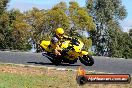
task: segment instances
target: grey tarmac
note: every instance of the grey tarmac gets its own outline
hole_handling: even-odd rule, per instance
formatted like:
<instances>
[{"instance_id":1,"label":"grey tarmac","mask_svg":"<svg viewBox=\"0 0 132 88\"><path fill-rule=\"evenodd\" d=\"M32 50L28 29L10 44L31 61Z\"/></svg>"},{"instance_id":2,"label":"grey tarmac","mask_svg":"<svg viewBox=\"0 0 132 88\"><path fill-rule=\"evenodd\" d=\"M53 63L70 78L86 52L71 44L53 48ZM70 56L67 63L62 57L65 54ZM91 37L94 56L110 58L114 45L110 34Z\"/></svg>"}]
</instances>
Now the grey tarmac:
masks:
<instances>
[{"instance_id":1,"label":"grey tarmac","mask_svg":"<svg viewBox=\"0 0 132 88\"><path fill-rule=\"evenodd\" d=\"M132 75L132 59L125 59L117 58L101 57L95 56L93 57L95 61L95 64L94 65L90 67L91 66L85 66L82 64L80 63L79 59L77 63L72 65L64 64L57 66L54 65L45 57L41 55L43 54L39 53L23 52L16 52L4 51L0 51L0 63L10 63L21 64L28 65L45 66L52 67L61 68L76 69L81 65L88 71L97 72L115 73L120 74L128 74Z\"/></svg>"}]
</instances>

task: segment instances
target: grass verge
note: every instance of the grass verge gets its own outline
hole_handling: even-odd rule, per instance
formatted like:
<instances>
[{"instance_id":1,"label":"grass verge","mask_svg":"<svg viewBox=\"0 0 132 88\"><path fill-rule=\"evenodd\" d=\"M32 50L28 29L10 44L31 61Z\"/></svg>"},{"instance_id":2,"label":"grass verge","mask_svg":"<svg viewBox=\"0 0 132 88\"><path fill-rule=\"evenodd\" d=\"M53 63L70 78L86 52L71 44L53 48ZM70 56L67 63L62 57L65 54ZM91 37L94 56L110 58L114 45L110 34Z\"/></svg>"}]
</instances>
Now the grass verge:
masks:
<instances>
[{"instance_id":1,"label":"grass verge","mask_svg":"<svg viewBox=\"0 0 132 88\"><path fill-rule=\"evenodd\" d=\"M50 69L43 67L38 67L22 66L14 65L0 64L0 88L132 88L132 83L130 84L88 84L81 86L79 86L76 82L76 72L72 71L59 71L51 69Z\"/></svg>"}]
</instances>

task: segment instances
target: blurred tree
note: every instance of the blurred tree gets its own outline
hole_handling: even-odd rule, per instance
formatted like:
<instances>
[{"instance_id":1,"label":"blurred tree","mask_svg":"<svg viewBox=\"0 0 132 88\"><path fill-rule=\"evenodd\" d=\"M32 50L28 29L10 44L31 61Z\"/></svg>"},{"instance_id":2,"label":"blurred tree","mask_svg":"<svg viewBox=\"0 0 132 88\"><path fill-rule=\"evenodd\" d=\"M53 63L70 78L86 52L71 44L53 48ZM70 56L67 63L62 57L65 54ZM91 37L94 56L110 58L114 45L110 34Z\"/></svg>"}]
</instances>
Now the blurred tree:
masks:
<instances>
[{"instance_id":1,"label":"blurred tree","mask_svg":"<svg viewBox=\"0 0 132 88\"><path fill-rule=\"evenodd\" d=\"M58 4L56 5L58 6L55 6L50 10L46 13L46 18L48 29L49 31L50 29L49 33L50 32L49 34L51 35L54 34L55 29L59 27L62 27L66 32L68 30L70 25L68 16L67 15L65 12L66 10L66 4L64 8L64 5L62 9L62 2ZM64 2L63 4L65 4Z\"/></svg>"},{"instance_id":2,"label":"blurred tree","mask_svg":"<svg viewBox=\"0 0 132 88\"><path fill-rule=\"evenodd\" d=\"M70 5L69 6L69 16L71 24L71 28L70 32L71 36L74 36L77 35L75 36L79 35L75 32L78 30L89 32L93 32L95 29L95 23L93 22L93 18L87 13L87 9L83 7L80 7L78 3L73 1L69 2ZM92 46L92 42L90 38L89 39L82 37L81 36L81 40L85 43L85 47L87 50Z\"/></svg>"},{"instance_id":3,"label":"blurred tree","mask_svg":"<svg viewBox=\"0 0 132 88\"><path fill-rule=\"evenodd\" d=\"M9 0L1 0L0 3L0 49L4 49L8 46L6 44L7 42L7 38L9 37L6 37L10 35L7 35L11 32L8 30L9 25L8 21L9 21L7 12L6 11L7 2L8 4Z\"/></svg>"},{"instance_id":4,"label":"blurred tree","mask_svg":"<svg viewBox=\"0 0 132 88\"><path fill-rule=\"evenodd\" d=\"M57 4L52 8L56 8L64 10L65 13L67 10L67 6L65 2L61 2Z\"/></svg>"},{"instance_id":5,"label":"blurred tree","mask_svg":"<svg viewBox=\"0 0 132 88\"><path fill-rule=\"evenodd\" d=\"M129 34L132 38L132 29L129 30Z\"/></svg>"},{"instance_id":6,"label":"blurred tree","mask_svg":"<svg viewBox=\"0 0 132 88\"><path fill-rule=\"evenodd\" d=\"M25 22L32 28L29 28L28 32L29 30L29 36L30 34L31 41L34 46L35 49L37 49L38 45L39 44L41 39L43 35L42 36L42 32L43 32L47 29L43 26L47 25L44 23L46 22L45 15L45 11L44 10L40 10L36 8L33 8L33 9L26 12L25 13Z\"/></svg>"},{"instance_id":7,"label":"blurred tree","mask_svg":"<svg viewBox=\"0 0 132 88\"><path fill-rule=\"evenodd\" d=\"M71 19L69 20L71 20L72 28L74 29L75 27L75 30L86 30L90 32L91 31L95 29L95 23L93 22L93 18L88 14L86 8L80 7L77 2L69 2L70 6L69 7L69 14Z\"/></svg>"},{"instance_id":8,"label":"blurred tree","mask_svg":"<svg viewBox=\"0 0 132 88\"><path fill-rule=\"evenodd\" d=\"M114 57L127 58L125 59L129 58L132 58L132 40L129 35L128 33L116 31L117 30L109 30L110 35L109 33L110 38L109 45L110 52L110 56Z\"/></svg>"},{"instance_id":9,"label":"blurred tree","mask_svg":"<svg viewBox=\"0 0 132 88\"><path fill-rule=\"evenodd\" d=\"M6 10L7 2L8 4L9 0L0 0L0 15Z\"/></svg>"},{"instance_id":10,"label":"blurred tree","mask_svg":"<svg viewBox=\"0 0 132 88\"><path fill-rule=\"evenodd\" d=\"M83 36L82 41L84 44L84 49L88 51L89 51L90 47L91 49L92 44L92 40L89 38L84 37Z\"/></svg>"},{"instance_id":11,"label":"blurred tree","mask_svg":"<svg viewBox=\"0 0 132 88\"><path fill-rule=\"evenodd\" d=\"M9 39L11 32L11 30L9 28L9 19L8 14L9 13L5 12L1 15L0 16L0 37L1 35L0 42L0 49L4 49L9 48L10 44L10 40L9 42L10 39Z\"/></svg>"},{"instance_id":12,"label":"blurred tree","mask_svg":"<svg viewBox=\"0 0 132 88\"><path fill-rule=\"evenodd\" d=\"M95 51L97 55L108 56L109 56L109 41L110 39L108 31L111 29L113 30L117 30L117 25L120 31L121 29L118 22L119 20L123 20L126 17L127 13L124 6L122 4L121 0L87 0L87 6L88 12L89 12L92 17L93 15L94 21L96 24L96 32L92 34L94 34L93 38L94 44L96 47L96 51ZM113 26L110 26L111 25Z\"/></svg>"},{"instance_id":13,"label":"blurred tree","mask_svg":"<svg viewBox=\"0 0 132 88\"><path fill-rule=\"evenodd\" d=\"M10 27L12 30L12 35L9 37L12 37L12 43L13 49L17 49L22 50L22 49L27 50L31 49L31 46L28 41L29 37L29 31L31 28L31 26L25 22L25 15L18 10L14 10L14 9L10 11L9 10Z\"/></svg>"}]
</instances>

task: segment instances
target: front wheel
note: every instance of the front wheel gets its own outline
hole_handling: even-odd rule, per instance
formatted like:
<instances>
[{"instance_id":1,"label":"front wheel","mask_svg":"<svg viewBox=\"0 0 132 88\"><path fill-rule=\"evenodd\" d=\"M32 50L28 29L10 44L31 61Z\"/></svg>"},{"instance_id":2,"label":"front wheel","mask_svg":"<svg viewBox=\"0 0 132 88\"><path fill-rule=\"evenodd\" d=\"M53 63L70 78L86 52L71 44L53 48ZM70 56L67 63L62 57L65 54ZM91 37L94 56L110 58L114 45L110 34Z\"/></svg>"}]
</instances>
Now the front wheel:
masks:
<instances>
[{"instance_id":1,"label":"front wheel","mask_svg":"<svg viewBox=\"0 0 132 88\"><path fill-rule=\"evenodd\" d=\"M88 55L84 55L84 56L79 58L80 62L83 64L87 66L92 66L94 63L94 58L93 60L92 56Z\"/></svg>"}]
</instances>

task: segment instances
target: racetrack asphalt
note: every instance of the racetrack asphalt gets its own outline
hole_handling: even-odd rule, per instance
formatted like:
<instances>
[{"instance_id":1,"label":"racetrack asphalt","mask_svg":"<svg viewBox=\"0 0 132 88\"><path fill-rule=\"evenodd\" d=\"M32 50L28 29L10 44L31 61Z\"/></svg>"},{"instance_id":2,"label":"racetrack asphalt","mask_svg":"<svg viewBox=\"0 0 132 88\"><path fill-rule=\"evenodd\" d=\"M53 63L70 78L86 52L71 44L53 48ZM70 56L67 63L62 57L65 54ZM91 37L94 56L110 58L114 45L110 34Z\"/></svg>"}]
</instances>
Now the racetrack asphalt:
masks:
<instances>
[{"instance_id":1,"label":"racetrack asphalt","mask_svg":"<svg viewBox=\"0 0 132 88\"><path fill-rule=\"evenodd\" d=\"M132 59L125 59L117 58L101 57L93 57L95 61L95 64L92 66L83 66L85 65L81 64L79 60L78 61L77 63L72 65L64 64L57 66L53 65L46 57L42 56L42 54L41 53L37 53L23 52L16 52L4 51L0 51L0 62L3 63L9 63L22 64L29 65L46 66L51 67L64 68L77 69L78 67L78 66L82 65L84 68L85 69L89 71L102 72L111 73L124 74L128 74L132 75Z\"/></svg>"}]
</instances>

